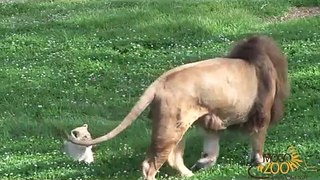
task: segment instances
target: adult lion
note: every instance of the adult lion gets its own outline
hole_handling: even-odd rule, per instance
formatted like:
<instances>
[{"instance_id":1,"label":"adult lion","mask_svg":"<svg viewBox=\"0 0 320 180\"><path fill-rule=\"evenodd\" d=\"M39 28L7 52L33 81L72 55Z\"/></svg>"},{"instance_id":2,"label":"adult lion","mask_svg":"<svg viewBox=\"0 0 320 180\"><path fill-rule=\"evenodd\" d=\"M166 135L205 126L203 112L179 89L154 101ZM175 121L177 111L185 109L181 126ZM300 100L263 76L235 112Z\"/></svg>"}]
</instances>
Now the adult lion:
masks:
<instances>
[{"instance_id":1,"label":"adult lion","mask_svg":"<svg viewBox=\"0 0 320 180\"><path fill-rule=\"evenodd\" d=\"M150 112L149 116L152 120L152 132L151 143L146 158L142 164L143 178L149 180L155 179L156 172L166 161L184 176L191 176L194 174L184 165L183 158L184 144L182 138L189 127L194 123L203 128L206 132L204 148L204 157L197 162L196 166L204 166L213 164L218 156L219 147L217 131L225 127L240 126L247 127L250 133L252 152L256 161L261 162L265 137L269 123L281 120L284 100L289 96L289 87L287 79L287 61L276 44L271 38L264 36L253 36L239 42L226 57L210 59L183 65L170 70L163 74L150 85L121 123L110 132L93 140L81 141L70 138L71 142L81 145L93 145L113 138L125 129L141 114L144 109L150 105Z\"/></svg>"}]
</instances>

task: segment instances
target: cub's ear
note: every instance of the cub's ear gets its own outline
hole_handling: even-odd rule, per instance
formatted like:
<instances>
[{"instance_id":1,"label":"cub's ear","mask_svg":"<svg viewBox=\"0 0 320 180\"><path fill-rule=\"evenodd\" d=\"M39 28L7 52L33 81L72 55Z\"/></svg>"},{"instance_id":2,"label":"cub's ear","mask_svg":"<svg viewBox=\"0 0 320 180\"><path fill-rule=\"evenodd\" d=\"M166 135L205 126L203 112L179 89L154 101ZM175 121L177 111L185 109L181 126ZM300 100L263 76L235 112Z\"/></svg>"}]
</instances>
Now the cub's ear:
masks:
<instances>
[{"instance_id":1,"label":"cub's ear","mask_svg":"<svg viewBox=\"0 0 320 180\"><path fill-rule=\"evenodd\" d=\"M83 127L87 128L89 126L87 124L83 124Z\"/></svg>"},{"instance_id":2,"label":"cub's ear","mask_svg":"<svg viewBox=\"0 0 320 180\"><path fill-rule=\"evenodd\" d=\"M74 138L78 138L78 137L80 133L79 131L74 130L70 133L72 134Z\"/></svg>"}]
</instances>

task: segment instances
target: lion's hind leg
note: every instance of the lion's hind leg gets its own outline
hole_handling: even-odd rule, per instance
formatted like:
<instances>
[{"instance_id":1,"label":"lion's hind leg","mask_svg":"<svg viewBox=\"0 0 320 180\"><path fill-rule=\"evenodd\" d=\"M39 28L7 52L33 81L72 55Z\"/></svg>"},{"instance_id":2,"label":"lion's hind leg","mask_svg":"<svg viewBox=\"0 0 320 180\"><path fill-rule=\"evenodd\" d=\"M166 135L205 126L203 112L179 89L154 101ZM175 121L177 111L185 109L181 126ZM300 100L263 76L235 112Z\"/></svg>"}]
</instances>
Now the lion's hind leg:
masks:
<instances>
[{"instance_id":1,"label":"lion's hind leg","mask_svg":"<svg viewBox=\"0 0 320 180\"><path fill-rule=\"evenodd\" d=\"M147 157L142 165L142 169L145 180L154 180L157 172L166 161L168 160L170 153L174 152L175 156L173 161L173 155L172 154L170 160L170 165L176 165L181 163L178 153L182 148L177 148L176 150L176 145L179 144L185 130L177 127L175 127L176 122L172 119L168 119L164 120L162 119L158 122L167 122L158 126L154 126L152 133L152 140L149 149ZM160 124L155 122L153 121L154 124Z\"/></svg>"},{"instance_id":2,"label":"lion's hind leg","mask_svg":"<svg viewBox=\"0 0 320 180\"><path fill-rule=\"evenodd\" d=\"M183 137L180 141L170 154L168 160L169 165L178 171L181 175L182 176L189 177L193 176L193 175L192 171L187 168L184 163L183 156L185 144L185 140Z\"/></svg>"},{"instance_id":3,"label":"lion's hind leg","mask_svg":"<svg viewBox=\"0 0 320 180\"><path fill-rule=\"evenodd\" d=\"M198 112L188 109L188 111L186 112L180 110L172 112L168 114L162 114L158 116L153 116L153 121L152 138L147 157L143 163L142 167L144 179L149 180L154 180L156 173L164 163L168 161L168 164L175 169L179 171L182 176L193 176L192 172L184 165L183 159L184 143L183 136L193 122L196 120Z\"/></svg>"}]
</instances>

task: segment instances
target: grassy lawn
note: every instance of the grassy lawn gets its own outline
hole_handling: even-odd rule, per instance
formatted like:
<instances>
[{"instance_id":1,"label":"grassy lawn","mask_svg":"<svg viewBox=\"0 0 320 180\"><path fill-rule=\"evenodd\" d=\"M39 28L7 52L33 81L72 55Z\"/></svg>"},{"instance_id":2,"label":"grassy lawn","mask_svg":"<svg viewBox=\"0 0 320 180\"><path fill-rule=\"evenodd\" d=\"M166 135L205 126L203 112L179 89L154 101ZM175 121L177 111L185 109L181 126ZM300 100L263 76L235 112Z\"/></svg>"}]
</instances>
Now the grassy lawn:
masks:
<instances>
[{"instance_id":1,"label":"grassy lawn","mask_svg":"<svg viewBox=\"0 0 320 180\"><path fill-rule=\"evenodd\" d=\"M269 35L278 41L288 58L292 94L287 104L285 117L279 125L269 130L264 151L271 153L285 153L287 145L294 145L305 162L320 168L320 31L320 16L310 17L281 22L274 18L282 15L294 6L320 6L320 0L232 0L228 1L214 0L164 0L160 1L148 0L18 0L17 3L0 3L0 140L0 179L138 179L141 175L140 167L150 141L150 124L147 119L145 111L132 126L115 138L94 148L96 162L90 165L74 162L60 151L62 143L63 130L69 130L84 123L89 124L89 129L94 137L99 136L115 127L126 115L146 87L163 72L177 65L223 55L227 52L233 42L244 37L249 33L260 33ZM198 172L192 179L249 179L247 172L248 167L246 158L248 143L246 138L225 131L221 140L220 155L216 165L207 171ZM192 166L200 156L202 148L202 140L196 129L189 129L184 161L188 167ZM157 178L179 178L173 170L166 165L161 168ZM290 172L285 178L306 173L307 177L315 179L320 176L319 172L304 172L301 166L296 172Z\"/></svg>"}]
</instances>

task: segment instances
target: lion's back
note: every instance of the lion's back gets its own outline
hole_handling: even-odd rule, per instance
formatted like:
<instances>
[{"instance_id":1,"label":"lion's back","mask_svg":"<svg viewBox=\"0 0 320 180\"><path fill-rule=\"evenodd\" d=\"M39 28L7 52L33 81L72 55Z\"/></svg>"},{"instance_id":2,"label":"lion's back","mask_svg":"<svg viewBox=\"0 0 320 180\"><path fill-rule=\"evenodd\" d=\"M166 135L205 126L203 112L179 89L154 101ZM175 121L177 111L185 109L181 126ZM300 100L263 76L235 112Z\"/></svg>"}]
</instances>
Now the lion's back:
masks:
<instances>
[{"instance_id":1,"label":"lion's back","mask_svg":"<svg viewBox=\"0 0 320 180\"><path fill-rule=\"evenodd\" d=\"M248 111L253 103L257 92L252 90L257 88L257 80L255 74L255 68L246 62L239 59L216 58L214 59L206 60L199 63L194 66L186 68L168 75L165 80L162 87L158 92L169 98L182 103L198 98L193 103L199 103L211 111L215 111L222 116L227 116L231 119ZM229 111L236 112L232 115L228 114Z\"/></svg>"}]
</instances>

